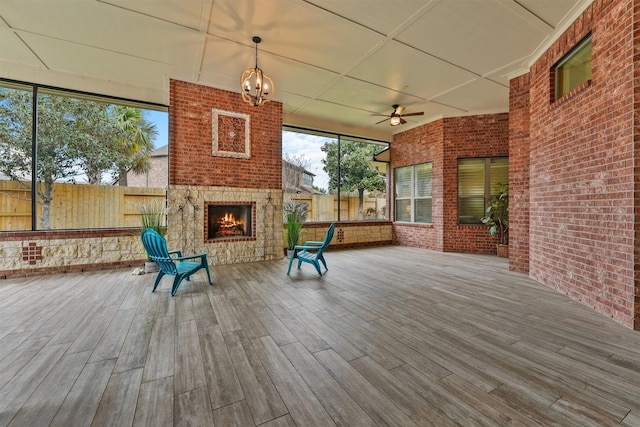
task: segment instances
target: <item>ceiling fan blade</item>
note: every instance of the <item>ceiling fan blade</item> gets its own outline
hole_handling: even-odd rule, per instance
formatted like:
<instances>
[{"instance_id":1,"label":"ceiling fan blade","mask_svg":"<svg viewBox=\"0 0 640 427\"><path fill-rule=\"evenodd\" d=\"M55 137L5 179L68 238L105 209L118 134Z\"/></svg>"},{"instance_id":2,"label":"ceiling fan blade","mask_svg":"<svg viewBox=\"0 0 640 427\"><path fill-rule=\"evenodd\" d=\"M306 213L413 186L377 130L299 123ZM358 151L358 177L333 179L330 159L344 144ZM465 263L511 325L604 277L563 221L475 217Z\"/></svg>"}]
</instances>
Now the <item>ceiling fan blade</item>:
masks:
<instances>
[{"instance_id":1,"label":"ceiling fan blade","mask_svg":"<svg viewBox=\"0 0 640 427\"><path fill-rule=\"evenodd\" d=\"M376 123L375 123L376 125L384 122L390 119L390 117L387 117L387 118Z\"/></svg>"},{"instance_id":2,"label":"ceiling fan blade","mask_svg":"<svg viewBox=\"0 0 640 427\"><path fill-rule=\"evenodd\" d=\"M414 112L416 113L411 113L401 115L404 117L415 116L424 115L424 112Z\"/></svg>"},{"instance_id":3,"label":"ceiling fan blade","mask_svg":"<svg viewBox=\"0 0 640 427\"><path fill-rule=\"evenodd\" d=\"M395 109L394 114L398 115L402 115L402 113L405 109L405 107L401 106L399 106Z\"/></svg>"},{"instance_id":4,"label":"ceiling fan blade","mask_svg":"<svg viewBox=\"0 0 640 427\"><path fill-rule=\"evenodd\" d=\"M374 113L370 115L373 116L388 117L390 116L387 114L382 114Z\"/></svg>"},{"instance_id":5,"label":"ceiling fan blade","mask_svg":"<svg viewBox=\"0 0 640 427\"><path fill-rule=\"evenodd\" d=\"M401 124L406 124L407 122L408 121L404 120L401 116L400 119Z\"/></svg>"}]
</instances>

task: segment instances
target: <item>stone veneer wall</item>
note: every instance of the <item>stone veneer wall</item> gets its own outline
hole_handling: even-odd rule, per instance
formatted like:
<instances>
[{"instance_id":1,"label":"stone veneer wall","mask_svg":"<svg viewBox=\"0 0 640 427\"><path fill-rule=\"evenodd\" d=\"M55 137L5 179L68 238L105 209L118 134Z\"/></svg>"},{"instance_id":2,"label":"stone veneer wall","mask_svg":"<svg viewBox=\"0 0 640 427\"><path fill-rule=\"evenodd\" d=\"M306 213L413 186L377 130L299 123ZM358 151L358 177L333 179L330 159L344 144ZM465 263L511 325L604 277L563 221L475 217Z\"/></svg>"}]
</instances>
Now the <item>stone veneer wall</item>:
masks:
<instances>
[{"instance_id":1,"label":"stone veneer wall","mask_svg":"<svg viewBox=\"0 0 640 427\"><path fill-rule=\"evenodd\" d=\"M209 265L240 263L278 259L283 258L282 241L282 191L270 189L250 189L194 186L176 186L171 187L168 194L168 205L169 209L167 242L170 249L179 249L183 251L183 255L199 253L207 253ZM255 240L207 242L204 233L204 203L217 201L233 202L256 201L256 209Z\"/></svg>"},{"instance_id":2,"label":"stone veneer wall","mask_svg":"<svg viewBox=\"0 0 640 427\"><path fill-rule=\"evenodd\" d=\"M146 255L140 239L140 231L136 229L102 229L98 230L72 230L25 232L3 232L0 247L0 278L8 278L47 274L88 271L128 267L143 267Z\"/></svg>"},{"instance_id":3,"label":"stone veneer wall","mask_svg":"<svg viewBox=\"0 0 640 427\"><path fill-rule=\"evenodd\" d=\"M359 221L357 222L337 222L334 236L329 248L331 249L346 248L367 247L392 244L393 234L392 223L389 221ZM300 239L300 245L306 241L323 241L327 230L331 222L315 222L311 223L304 223ZM283 241L283 246L286 247L286 242Z\"/></svg>"}]
</instances>

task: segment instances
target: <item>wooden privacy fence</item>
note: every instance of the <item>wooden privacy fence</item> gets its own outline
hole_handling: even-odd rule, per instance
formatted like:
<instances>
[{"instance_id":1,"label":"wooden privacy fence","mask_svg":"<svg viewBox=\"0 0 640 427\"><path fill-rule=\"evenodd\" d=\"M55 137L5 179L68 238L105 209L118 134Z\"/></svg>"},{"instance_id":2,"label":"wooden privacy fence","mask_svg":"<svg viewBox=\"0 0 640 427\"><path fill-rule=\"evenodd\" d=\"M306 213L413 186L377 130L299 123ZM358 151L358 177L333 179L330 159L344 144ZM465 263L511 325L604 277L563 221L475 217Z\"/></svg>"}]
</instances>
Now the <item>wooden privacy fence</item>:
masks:
<instances>
[{"instance_id":1,"label":"wooden privacy fence","mask_svg":"<svg viewBox=\"0 0 640 427\"><path fill-rule=\"evenodd\" d=\"M338 206L338 200L336 195L319 195L291 193L285 193L284 196L285 201L293 201L306 203L308 207L308 214L307 221L335 221L337 218ZM385 219L387 210L385 198L370 198L365 196L363 200L363 219ZM358 220L358 205L359 201L357 196L341 196L340 201L341 221Z\"/></svg>"},{"instance_id":2,"label":"wooden privacy fence","mask_svg":"<svg viewBox=\"0 0 640 427\"><path fill-rule=\"evenodd\" d=\"M51 229L72 229L95 228L139 227L141 222L140 206L157 201L164 204L166 199L166 188L148 188L99 185L73 184L56 183L54 186L50 218ZM31 190L27 187L29 183L24 184L14 181L0 181L0 231L18 231L31 229ZM42 206L38 201L38 227L40 216L42 212Z\"/></svg>"}]
</instances>

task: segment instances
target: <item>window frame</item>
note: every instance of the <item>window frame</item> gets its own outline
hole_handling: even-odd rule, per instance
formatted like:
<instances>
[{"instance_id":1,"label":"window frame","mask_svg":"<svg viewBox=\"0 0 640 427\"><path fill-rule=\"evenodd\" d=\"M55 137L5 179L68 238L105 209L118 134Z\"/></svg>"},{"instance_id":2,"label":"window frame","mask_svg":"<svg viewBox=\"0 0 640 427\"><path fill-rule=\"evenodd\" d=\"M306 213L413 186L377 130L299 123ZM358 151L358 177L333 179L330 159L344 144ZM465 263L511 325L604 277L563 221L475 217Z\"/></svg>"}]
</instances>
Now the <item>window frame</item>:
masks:
<instances>
[{"instance_id":1,"label":"window frame","mask_svg":"<svg viewBox=\"0 0 640 427\"><path fill-rule=\"evenodd\" d=\"M433 224L433 161L398 167L394 168L394 220L397 222L401 222L425 224ZM431 187L429 191L430 196L416 196L416 186L418 181L416 175L418 166L429 165L430 169L431 182ZM398 172L404 169L410 170L410 179L407 185L410 189L410 197L399 197L397 189L398 187ZM430 200L431 204L430 221L422 221L416 220L416 200ZM405 201L409 199L410 207L410 218L408 221L403 219L398 219L398 201Z\"/></svg>"}]
</instances>

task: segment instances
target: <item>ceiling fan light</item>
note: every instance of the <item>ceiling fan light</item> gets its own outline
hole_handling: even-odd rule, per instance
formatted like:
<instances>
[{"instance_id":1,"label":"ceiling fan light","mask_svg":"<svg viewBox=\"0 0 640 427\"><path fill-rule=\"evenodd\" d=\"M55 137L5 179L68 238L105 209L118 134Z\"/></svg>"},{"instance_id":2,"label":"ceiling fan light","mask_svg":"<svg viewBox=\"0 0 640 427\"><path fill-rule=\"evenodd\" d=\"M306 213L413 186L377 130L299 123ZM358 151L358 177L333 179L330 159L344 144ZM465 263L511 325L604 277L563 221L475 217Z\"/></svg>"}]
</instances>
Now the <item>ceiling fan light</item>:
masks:
<instances>
[{"instance_id":1,"label":"ceiling fan light","mask_svg":"<svg viewBox=\"0 0 640 427\"><path fill-rule=\"evenodd\" d=\"M391 127L392 126L396 126L401 124L401 118L398 116L392 116L390 120Z\"/></svg>"}]
</instances>

